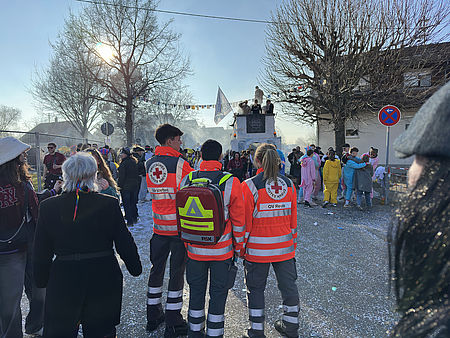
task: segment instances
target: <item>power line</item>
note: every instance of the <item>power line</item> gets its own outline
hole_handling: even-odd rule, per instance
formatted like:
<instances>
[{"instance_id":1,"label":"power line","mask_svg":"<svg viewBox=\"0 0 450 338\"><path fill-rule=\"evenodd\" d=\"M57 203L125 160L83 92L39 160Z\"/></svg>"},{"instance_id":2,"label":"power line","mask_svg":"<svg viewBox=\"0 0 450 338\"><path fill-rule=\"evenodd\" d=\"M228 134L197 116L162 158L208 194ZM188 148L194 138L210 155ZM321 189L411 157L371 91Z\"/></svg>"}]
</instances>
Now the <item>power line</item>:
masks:
<instances>
[{"instance_id":1,"label":"power line","mask_svg":"<svg viewBox=\"0 0 450 338\"><path fill-rule=\"evenodd\" d=\"M172 14L186 16L205 18L225 20L234 21L256 23L271 24L275 24L276 22L266 20L250 19L230 17L218 16L211 15L182 12L165 10L148 8L143 7L120 5L121 6L127 8L140 10L144 10L162 13L168 14ZM76 0L74 1L93 4L100 5L115 6L119 6L119 5L111 3L99 1L87 0Z\"/></svg>"}]
</instances>

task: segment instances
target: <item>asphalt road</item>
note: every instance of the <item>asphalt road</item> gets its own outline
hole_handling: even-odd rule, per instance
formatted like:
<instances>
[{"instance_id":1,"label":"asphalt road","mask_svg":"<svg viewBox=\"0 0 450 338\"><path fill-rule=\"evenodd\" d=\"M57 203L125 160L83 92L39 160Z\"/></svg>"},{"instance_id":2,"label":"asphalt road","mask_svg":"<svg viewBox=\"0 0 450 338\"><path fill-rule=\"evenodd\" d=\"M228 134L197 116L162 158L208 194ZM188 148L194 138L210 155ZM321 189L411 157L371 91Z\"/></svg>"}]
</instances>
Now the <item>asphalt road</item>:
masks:
<instances>
[{"instance_id":1,"label":"asphalt road","mask_svg":"<svg viewBox=\"0 0 450 338\"><path fill-rule=\"evenodd\" d=\"M320 207L310 208L299 205L298 219L299 229L299 242L296 253L296 261L298 273L297 283L300 297L300 337L385 337L397 318L394 309L394 302L388 288L388 269L386 235L392 209L387 206L376 206L370 211L359 211L354 208L343 209L341 205L324 209ZM118 337L163 337L164 325L151 334L145 331L146 315L146 290L150 266L149 257L149 240L151 236L151 202L139 203L140 222L131 229L136 241L144 268L142 275L134 278L124 268L124 290L121 323L118 327ZM248 317L242 261L241 260L235 286L230 290L226 308L225 337L241 337L248 324ZM267 337L280 337L273 327L273 323L281 314L281 297L276 285L275 275L271 269L266 290L266 319L265 332ZM187 313L189 290L186 282L184 292L183 316ZM24 300L23 314L27 313L27 305ZM165 289L169 279L166 272Z\"/></svg>"},{"instance_id":2,"label":"asphalt road","mask_svg":"<svg viewBox=\"0 0 450 338\"><path fill-rule=\"evenodd\" d=\"M388 289L388 271L386 233L390 220L391 208L384 206L376 206L369 212L362 212L352 208L344 210L341 206L324 209L319 207L309 208L299 205L299 243L296 255L300 301L300 328L299 332L301 337L383 337L395 322L394 303ZM137 242L144 267L144 273L136 279L124 272L125 280L122 316L122 322L118 328L118 337L163 337L164 327L151 334L145 333L145 315L146 287L150 265L148 253L148 245L151 234L151 226L148 220L139 222L132 230ZM236 284L229 293L226 310L225 337L240 337L248 325L245 287L242 262L240 260ZM273 323L281 313L281 297L277 288L274 274L271 270L266 291L266 337L280 337L273 327ZM186 317L189 291L185 284L183 313ZM147 209L147 205L141 205L141 209Z\"/></svg>"}]
</instances>

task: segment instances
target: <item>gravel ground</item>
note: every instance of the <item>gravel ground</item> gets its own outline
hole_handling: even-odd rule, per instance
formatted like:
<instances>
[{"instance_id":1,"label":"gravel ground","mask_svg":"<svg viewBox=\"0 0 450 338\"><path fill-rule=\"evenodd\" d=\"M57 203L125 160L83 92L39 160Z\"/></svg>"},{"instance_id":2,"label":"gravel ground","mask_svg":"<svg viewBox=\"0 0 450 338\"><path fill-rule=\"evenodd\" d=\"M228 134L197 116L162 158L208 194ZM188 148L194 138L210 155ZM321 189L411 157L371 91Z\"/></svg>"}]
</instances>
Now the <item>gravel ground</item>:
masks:
<instances>
[{"instance_id":1,"label":"gravel ground","mask_svg":"<svg viewBox=\"0 0 450 338\"><path fill-rule=\"evenodd\" d=\"M388 289L388 269L386 235L392 209L387 206L375 205L371 211L360 211L355 208L344 209L341 204L336 207L323 208L319 207L309 208L299 204L298 220L299 228L299 243L296 254L298 277L297 283L300 296L300 328L299 332L301 337L384 337L397 318L394 312L394 301ZM150 334L145 331L146 315L146 290L150 266L149 257L149 240L151 236L151 202L139 203L141 219L131 230L138 246L144 269L142 275L136 278L124 271L124 291L121 323L118 327L118 337L163 337L164 331L163 325L156 331ZM248 325L245 287L242 260L238 263L239 269L235 285L229 293L226 310L225 337L240 337ZM271 325L281 314L281 297L276 285L275 275L271 269L266 290L266 323L265 332L267 337L280 337ZM182 312L186 318L189 292L186 282L184 292L185 300ZM28 307L24 298L23 305L25 315ZM168 279L166 272L165 289Z\"/></svg>"}]
</instances>

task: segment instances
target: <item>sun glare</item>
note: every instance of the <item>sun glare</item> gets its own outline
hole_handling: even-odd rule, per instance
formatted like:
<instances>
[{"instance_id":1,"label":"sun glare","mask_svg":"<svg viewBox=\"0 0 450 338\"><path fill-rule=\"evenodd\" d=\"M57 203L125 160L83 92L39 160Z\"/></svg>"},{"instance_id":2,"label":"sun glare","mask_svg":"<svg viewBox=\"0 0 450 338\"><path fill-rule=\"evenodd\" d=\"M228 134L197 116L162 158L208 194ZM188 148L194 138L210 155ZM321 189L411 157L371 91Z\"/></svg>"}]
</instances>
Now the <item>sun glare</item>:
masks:
<instances>
[{"instance_id":1,"label":"sun glare","mask_svg":"<svg viewBox=\"0 0 450 338\"><path fill-rule=\"evenodd\" d=\"M114 55L114 50L109 46L103 43L100 42L96 44L96 50L100 57L107 62L111 61L113 59Z\"/></svg>"}]
</instances>

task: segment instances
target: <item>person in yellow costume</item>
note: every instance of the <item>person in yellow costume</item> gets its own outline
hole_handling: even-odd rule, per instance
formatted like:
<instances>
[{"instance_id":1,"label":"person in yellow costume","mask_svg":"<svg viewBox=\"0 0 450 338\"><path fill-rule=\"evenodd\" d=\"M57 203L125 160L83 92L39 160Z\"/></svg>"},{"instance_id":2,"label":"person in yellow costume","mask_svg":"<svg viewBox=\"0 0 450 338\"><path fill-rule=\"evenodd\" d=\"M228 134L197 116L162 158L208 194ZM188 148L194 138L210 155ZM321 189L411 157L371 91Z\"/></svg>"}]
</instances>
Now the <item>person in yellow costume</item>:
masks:
<instances>
[{"instance_id":1,"label":"person in yellow costume","mask_svg":"<svg viewBox=\"0 0 450 338\"><path fill-rule=\"evenodd\" d=\"M337 204L337 191L341 174L341 165L339 159L336 159L334 150L330 149L328 153L328 158L325 163L323 170L323 180L325 188L324 191L324 202L322 206L325 207L330 203L334 206L338 205Z\"/></svg>"}]
</instances>

